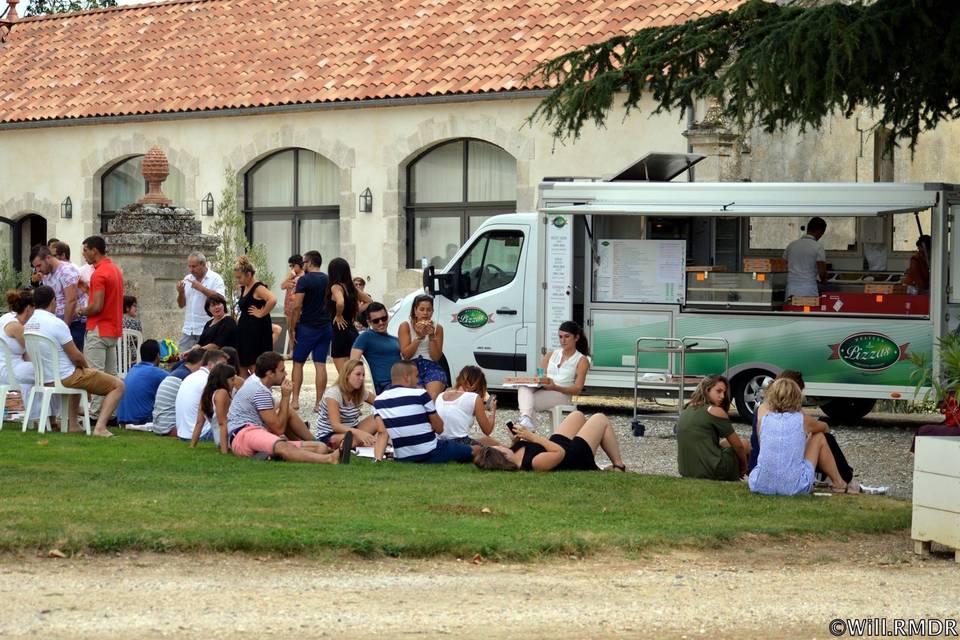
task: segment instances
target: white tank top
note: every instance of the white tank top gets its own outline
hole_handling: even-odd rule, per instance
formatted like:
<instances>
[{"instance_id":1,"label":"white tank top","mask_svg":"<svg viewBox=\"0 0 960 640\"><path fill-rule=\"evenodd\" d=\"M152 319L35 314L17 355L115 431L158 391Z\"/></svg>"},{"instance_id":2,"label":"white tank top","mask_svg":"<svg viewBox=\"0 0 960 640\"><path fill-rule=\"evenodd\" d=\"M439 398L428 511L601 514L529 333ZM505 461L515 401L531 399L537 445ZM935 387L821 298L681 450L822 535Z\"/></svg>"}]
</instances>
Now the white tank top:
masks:
<instances>
[{"instance_id":1,"label":"white tank top","mask_svg":"<svg viewBox=\"0 0 960 640\"><path fill-rule=\"evenodd\" d=\"M427 360L432 360L430 353L430 341L428 337L424 337L419 343L416 351L411 358L411 360L421 357ZM409 322L411 336L411 340L415 340L419 337L413 327L413 323Z\"/></svg>"},{"instance_id":2,"label":"white tank top","mask_svg":"<svg viewBox=\"0 0 960 640\"><path fill-rule=\"evenodd\" d=\"M580 359L584 357L578 350L560 366L560 361L563 356L563 349L557 349L552 354L548 363L547 374L557 386L572 386L576 379L577 366Z\"/></svg>"},{"instance_id":3,"label":"white tank top","mask_svg":"<svg viewBox=\"0 0 960 640\"><path fill-rule=\"evenodd\" d=\"M6 326L12 322L17 322L16 314L12 311L0 316L0 334L2 334L2 338L14 356L14 360L13 364L23 361L23 348L18 341L8 335L5 330ZM0 359L0 367L3 364L2 359Z\"/></svg>"},{"instance_id":4,"label":"white tank top","mask_svg":"<svg viewBox=\"0 0 960 640\"><path fill-rule=\"evenodd\" d=\"M435 403L438 415L443 420L444 428L439 437L443 439L454 439L468 436L475 419L474 413L478 394L471 392L464 392L454 400L446 401L443 392L438 396Z\"/></svg>"}]
</instances>

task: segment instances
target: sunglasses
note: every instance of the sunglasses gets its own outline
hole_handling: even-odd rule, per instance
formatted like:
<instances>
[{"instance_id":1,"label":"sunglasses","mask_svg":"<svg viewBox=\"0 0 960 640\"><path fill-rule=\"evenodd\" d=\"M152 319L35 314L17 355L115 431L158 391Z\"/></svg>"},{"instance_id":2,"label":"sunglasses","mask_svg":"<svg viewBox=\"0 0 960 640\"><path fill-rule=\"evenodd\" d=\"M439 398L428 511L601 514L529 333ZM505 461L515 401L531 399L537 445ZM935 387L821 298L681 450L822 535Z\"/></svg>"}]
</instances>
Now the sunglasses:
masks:
<instances>
[{"instance_id":1,"label":"sunglasses","mask_svg":"<svg viewBox=\"0 0 960 640\"><path fill-rule=\"evenodd\" d=\"M368 318L369 323L374 324L378 324L382 322L386 322L387 320L387 316L385 315L386 316L375 317L377 318L372 317Z\"/></svg>"}]
</instances>

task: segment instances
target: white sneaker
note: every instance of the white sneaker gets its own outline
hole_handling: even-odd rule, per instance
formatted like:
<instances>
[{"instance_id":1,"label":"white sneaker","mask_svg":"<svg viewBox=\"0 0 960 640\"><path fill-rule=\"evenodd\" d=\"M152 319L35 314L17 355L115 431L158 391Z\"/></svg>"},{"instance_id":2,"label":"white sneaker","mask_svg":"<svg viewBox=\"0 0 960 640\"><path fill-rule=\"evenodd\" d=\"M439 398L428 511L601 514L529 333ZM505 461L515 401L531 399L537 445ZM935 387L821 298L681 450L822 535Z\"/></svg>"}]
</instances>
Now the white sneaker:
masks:
<instances>
[{"instance_id":1,"label":"white sneaker","mask_svg":"<svg viewBox=\"0 0 960 640\"><path fill-rule=\"evenodd\" d=\"M537 428L529 416L521 415L518 420L518 424L528 430L532 432L536 432Z\"/></svg>"}]
</instances>

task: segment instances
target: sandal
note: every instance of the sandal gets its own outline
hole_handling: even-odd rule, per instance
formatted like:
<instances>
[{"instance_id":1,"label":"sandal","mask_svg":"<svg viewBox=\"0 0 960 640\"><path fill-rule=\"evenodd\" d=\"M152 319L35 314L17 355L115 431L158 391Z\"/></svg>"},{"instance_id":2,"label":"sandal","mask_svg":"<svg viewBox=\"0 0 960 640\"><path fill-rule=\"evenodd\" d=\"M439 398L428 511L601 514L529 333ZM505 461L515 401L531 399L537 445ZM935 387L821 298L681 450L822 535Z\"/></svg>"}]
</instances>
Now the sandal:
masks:
<instances>
[{"instance_id":1,"label":"sandal","mask_svg":"<svg viewBox=\"0 0 960 640\"><path fill-rule=\"evenodd\" d=\"M615 464L611 463L611 466L606 469L608 471L614 471L624 473L626 473L626 466L623 464Z\"/></svg>"},{"instance_id":2,"label":"sandal","mask_svg":"<svg viewBox=\"0 0 960 640\"><path fill-rule=\"evenodd\" d=\"M837 487L831 487L831 492L843 494L844 493L856 494L861 492L861 488L859 483L855 481L852 481L841 488Z\"/></svg>"},{"instance_id":3,"label":"sandal","mask_svg":"<svg viewBox=\"0 0 960 640\"><path fill-rule=\"evenodd\" d=\"M338 448L338 464L348 464L351 458L353 441L353 433L348 431L344 435Z\"/></svg>"}]
</instances>

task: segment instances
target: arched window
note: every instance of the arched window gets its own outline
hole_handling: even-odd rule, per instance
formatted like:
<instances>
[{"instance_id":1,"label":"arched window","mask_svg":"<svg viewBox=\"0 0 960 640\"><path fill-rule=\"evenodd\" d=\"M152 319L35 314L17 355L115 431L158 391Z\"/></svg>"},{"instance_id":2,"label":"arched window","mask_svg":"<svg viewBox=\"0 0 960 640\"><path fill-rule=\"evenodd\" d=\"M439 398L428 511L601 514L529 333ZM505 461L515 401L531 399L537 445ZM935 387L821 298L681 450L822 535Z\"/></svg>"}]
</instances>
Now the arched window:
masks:
<instances>
[{"instance_id":1,"label":"arched window","mask_svg":"<svg viewBox=\"0 0 960 640\"><path fill-rule=\"evenodd\" d=\"M319 250L325 263L340 254L339 211L339 170L331 161L307 149L287 149L273 154L261 160L245 173L245 213L250 241L265 245L270 269L276 278L272 289L282 301L279 285L287 271L287 260L291 254Z\"/></svg>"},{"instance_id":2,"label":"arched window","mask_svg":"<svg viewBox=\"0 0 960 640\"><path fill-rule=\"evenodd\" d=\"M500 147L478 140L462 139L444 143L432 148L414 160L407 168L407 190L406 205L407 227L407 267L419 267L421 257L426 257L429 263L437 267L444 266L460 246L485 219L495 214L516 212L516 160Z\"/></svg>"},{"instance_id":3,"label":"arched window","mask_svg":"<svg viewBox=\"0 0 960 640\"><path fill-rule=\"evenodd\" d=\"M114 165L101 177L101 217L100 232L107 232L107 222L114 217L119 209L137 201L147 193L147 184L142 175L142 155L129 158ZM168 178L162 184L163 193L172 201L174 206L184 206L185 182L182 172L174 166L170 166Z\"/></svg>"}]
</instances>

